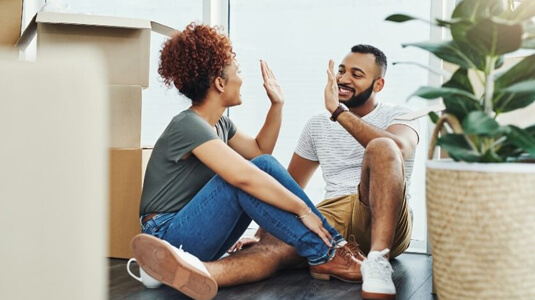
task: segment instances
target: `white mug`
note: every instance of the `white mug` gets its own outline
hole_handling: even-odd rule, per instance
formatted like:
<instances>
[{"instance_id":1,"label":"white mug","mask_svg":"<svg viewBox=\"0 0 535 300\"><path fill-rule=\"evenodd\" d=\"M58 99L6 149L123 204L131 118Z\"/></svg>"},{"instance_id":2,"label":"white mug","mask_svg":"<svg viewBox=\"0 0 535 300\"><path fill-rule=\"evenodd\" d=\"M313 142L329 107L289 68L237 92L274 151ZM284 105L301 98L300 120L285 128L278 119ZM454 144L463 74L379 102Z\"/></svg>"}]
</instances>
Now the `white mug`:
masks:
<instances>
[{"instance_id":1,"label":"white mug","mask_svg":"<svg viewBox=\"0 0 535 300\"><path fill-rule=\"evenodd\" d=\"M140 265L139 269L140 271L140 275L139 277L132 273L130 269L130 266L132 262L137 262L135 258L131 258L128 262L126 267L129 275L143 284L146 288L151 288L149 289L155 288L159 288L162 284L161 282L155 279L146 273L141 267Z\"/></svg>"}]
</instances>

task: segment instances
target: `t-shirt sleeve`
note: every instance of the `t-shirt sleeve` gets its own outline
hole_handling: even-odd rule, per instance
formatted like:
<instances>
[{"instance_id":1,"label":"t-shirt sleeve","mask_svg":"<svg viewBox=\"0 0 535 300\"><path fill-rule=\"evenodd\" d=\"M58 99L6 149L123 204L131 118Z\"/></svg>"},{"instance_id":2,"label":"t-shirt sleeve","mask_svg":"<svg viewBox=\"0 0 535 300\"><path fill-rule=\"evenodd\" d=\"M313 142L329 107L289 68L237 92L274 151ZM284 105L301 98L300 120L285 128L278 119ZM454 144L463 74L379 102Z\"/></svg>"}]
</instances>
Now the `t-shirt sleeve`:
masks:
<instances>
[{"instance_id":1,"label":"t-shirt sleeve","mask_svg":"<svg viewBox=\"0 0 535 300\"><path fill-rule=\"evenodd\" d=\"M230 140L235 134L237 130L237 128L236 126L231 119L226 116L223 115L221 118L221 122L224 129L227 133L227 140Z\"/></svg>"},{"instance_id":2,"label":"t-shirt sleeve","mask_svg":"<svg viewBox=\"0 0 535 300\"><path fill-rule=\"evenodd\" d=\"M399 124L405 125L413 129L416 133L418 137L418 141L420 139L419 134L419 119L411 120L401 120L396 118L399 117L408 113L412 112L412 110L406 107L402 106L399 106L395 108L397 109L392 110L391 114L389 115L388 126Z\"/></svg>"},{"instance_id":3,"label":"t-shirt sleeve","mask_svg":"<svg viewBox=\"0 0 535 300\"><path fill-rule=\"evenodd\" d=\"M303 158L314 161L319 161L316 150L313 138L313 125L314 119L310 119L305 126L302 132L298 141L295 151L296 154Z\"/></svg>"},{"instance_id":4,"label":"t-shirt sleeve","mask_svg":"<svg viewBox=\"0 0 535 300\"><path fill-rule=\"evenodd\" d=\"M177 162L185 155L204 143L214 139L219 139L215 132L206 121L195 115L191 114L185 114L174 120L170 128L168 154L170 160Z\"/></svg>"}]
</instances>

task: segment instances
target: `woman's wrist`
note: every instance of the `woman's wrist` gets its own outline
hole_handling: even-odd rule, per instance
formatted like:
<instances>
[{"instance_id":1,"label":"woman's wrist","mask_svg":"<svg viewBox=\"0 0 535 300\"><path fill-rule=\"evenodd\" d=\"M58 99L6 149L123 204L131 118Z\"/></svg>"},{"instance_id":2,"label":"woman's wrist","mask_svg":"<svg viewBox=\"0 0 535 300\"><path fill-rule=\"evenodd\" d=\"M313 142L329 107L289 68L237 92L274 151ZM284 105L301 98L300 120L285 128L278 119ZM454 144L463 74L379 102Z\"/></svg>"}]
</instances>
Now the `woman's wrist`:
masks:
<instances>
[{"instance_id":1,"label":"woman's wrist","mask_svg":"<svg viewBox=\"0 0 535 300\"><path fill-rule=\"evenodd\" d=\"M280 102L271 102L271 107L274 108L281 108L283 107L284 101Z\"/></svg>"},{"instance_id":2,"label":"woman's wrist","mask_svg":"<svg viewBox=\"0 0 535 300\"><path fill-rule=\"evenodd\" d=\"M296 212L293 213L295 214L297 218L301 218L301 217L306 215L310 213L311 212L311 208L307 206L304 202L302 202L302 206L301 204L299 208Z\"/></svg>"},{"instance_id":3,"label":"woman's wrist","mask_svg":"<svg viewBox=\"0 0 535 300\"><path fill-rule=\"evenodd\" d=\"M308 212L302 215L296 215L296 218L299 219L303 219L310 215L312 213L312 209L309 207L308 211L306 211Z\"/></svg>"}]
</instances>

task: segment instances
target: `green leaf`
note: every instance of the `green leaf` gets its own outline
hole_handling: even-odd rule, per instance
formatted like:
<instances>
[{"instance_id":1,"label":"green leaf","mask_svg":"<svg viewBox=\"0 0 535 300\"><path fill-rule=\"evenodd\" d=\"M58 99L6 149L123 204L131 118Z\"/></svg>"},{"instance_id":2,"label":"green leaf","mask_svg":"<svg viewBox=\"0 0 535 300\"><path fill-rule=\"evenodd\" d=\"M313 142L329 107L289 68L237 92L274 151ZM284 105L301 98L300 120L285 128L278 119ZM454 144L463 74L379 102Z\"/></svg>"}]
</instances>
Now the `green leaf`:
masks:
<instances>
[{"instance_id":1,"label":"green leaf","mask_svg":"<svg viewBox=\"0 0 535 300\"><path fill-rule=\"evenodd\" d=\"M502 56L498 56L498 59L496 60L495 69L498 69L502 67L503 65L505 60L503 54Z\"/></svg>"},{"instance_id":2,"label":"green leaf","mask_svg":"<svg viewBox=\"0 0 535 300\"><path fill-rule=\"evenodd\" d=\"M496 18L488 18L479 22L466 33L467 39L471 41L471 45L483 54L493 57L514 51L520 48L522 41L523 28L521 24L508 24Z\"/></svg>"},{"instance_id":3,"label":"green leaf","mask_svg":"<svg viewBox=\"0 0 535 300\"><path fill-rule=\"evenodd\" d=\"M509 69L504 73L498 76L495 80L495 88L499 90L519 82L525 81L531 79L535 79L535 54L525 58Z\"/></svg>"},{"instance_id":4,"label":"green leaf","mask_svg":"<svg viewBox=\"0 0 535 300\"><path fill-rule=\"evenodd\" d=\"M429 42L424 42L407 44L403 44L402 47L412 46L420 48L428 51L432 53L439 58L452 63L459 65L464 68L469 69L473 67L474 63L470 61L453 41L446 42L439 43Z\"/></svg>"},{"instance_id":5,"label":"green leaf","mask_svg":"<svg viewBox=\"0 0 535 300\"><path fill-rule=\"evenodd\" d=\"M528 131L520 128L513 125L508 125L509 129L506 134L508 142L521 148L532 156L535 156L535 138L532 134L531 136Z\"/></svg>"},{"instance_id":6,"label":"green leaf","mask_svg":"<svg viewBox=\"0 0 535 300\"><path fill-rule=\"evenodd\" d=\"M464 25L469 26L473 24L471 21L459 18L458 19L446 20L442 20L437 18L436 20L435 18L436 24L437 25L443 27L450 27L456 25Z\"/></svg>"},{"instance_id":7,"label":"green leaf","mask_svg":"<svg viewBox=\"0 0 535 300\"><path fill-rule=\"evenodd\" d=\"M445 103L446 108L445 112L452 114L456 116L458 120L462 121L470 112L475 111L482 111L483 109L479 102L470 99L459 97L451 96L453 97L443 97L444 105Z\"/></svg>"},{"instance_id":8,"label":"green leaf","mask_svg":"<svg viewBox=\"0 0 535 300\"><path fill-rule=\"evenodd\" d=\"M420 87L417 91L412 94L409 98L416 96L426 99L434 99L442 97L453 96L459 96L477 101L474 95L470 93L460 89L455 88L451 88L445 87L447 88L424 87Z\"/></svg>"},{"instance_id":9,"label":"green leaf","mask_svg":"<svg viewBox=\"0 0 535 300\"><path fill-rule=\"evenodd\" d=\"M504 158L499 156L494 149L495 148L491 148L487 150L483 156L482 155L479 162L486 163L495 163L504 162L505 160Z\"/></svg>"},{"instance_id":10,"label":"green leaf","mask_svg":"<svg viewBox=\"0 0 535 300\"><path fill-rule=\"evenodd\" d=\"M451 25L451 32L453 40L457 41L458 42L467 42L466 33L475 25L474 21L472 21L466 20L465 22L454 24Z\"/></svg>"},{"instance_id":11,"label":"green leaf","mask_svg":"<svg viewBox=\"0 0 535 300\"><path fill-rule=\"evenodd\" d=\"M447 134L437 139L437 143L442 149L448 153L450 157L457 161L478 162L481 155L476 151L472 149L466 140L464 135L460 134Z\"/></svg>"},{"instance_id":12,"label":"green leaf","mask_svg":"<svg viewBox=\"0 0 535 300\"><path fill-rule=\"evenodd\" d=\"M528 134L534 138L535 138L535 124L534 124L530 126L523 129L528 133Z\"/></svg>"},{"instance_id":13,"label":"green leaf","mask_svg":"<svg viewBox=\"0 0 535 300\"><path fill-rule=\"evenodd\" d=\"M510 20L517 21L522 21L530 19L534 17L535 17L535 1L531 0L523 0L518 7L517 6L511 15L510 15L508 19Z\"/></svg>"},{"instance_id":14,"label":"green leaf","mask_svg":"<svg viewBox=\"0 0 535 300\"><path fill-rule=\"evenodd\" d=\"M500 96L495 101L494 110L497 112L506 112L526 107L535 101L535 79L531 79L529 80L523 81L501 89L496 91Z\"/></svg>"},{"instance_id":15,"label":"green leaf","mask_svg":"<svg viewBox=\"0 0 535 300\"><path fill-rule=\"evenodd\" d=\"M451 31L453 39L458 42L471 42L466 38L466 34L472 26L481 20L487 18L494 16L498 16L504 13L507 9L506 5L503 0L465 0L457 5L452 15L452 18L459 18L466 21L463 23L453 24L451 27Z\"/></svg>"},{"instance_id":16,"label":"green leaf","mask_svg":"<svg viewBox=\"0 0 535 300\"><path fill-rule=\"evenodd\" d=\"M411 46L418 47L432 53L437 57L460 66L463 68L468 69L476 68L483 71L486 65L485 57L472 48L469 43L465 43L453 41L449 41L438 43L430 42L425 42L406 44L401 45L404 47Z\"/></svg>"},{"instance_id":17,"label":"green leaf","mask_svg":"<svg viewBox=\"0 0 535 300\"><path fill-rule=\"evenodd\" d=\"M488 116L482 111L474 111L470 112L462 122L462 126L465 133L469 135L474 135L489 136L493 137L498 135L502 133L500 126L494 119Z\"/></svg>"},{"instance_id":18,"label":"green leaf","mask_svg":"<svg viewBox=\"0 0 535 300\"><path fill-rule=\"evenodd\" d=\"M524 153L522 149L514 145L510 144L506 144L506 145L501 146L496 152L497 155L506 159L507 160L509 159L518 157Z\"/></svg>"},{"instance_id":19,"label":"green leaf","mask_svg":"<svg viewBox=\"0 0 535 300\"><path fill-rule=\"evenodd\" d=\"M525 107L531 104L535 98L535 67L535 55L532 55L525 58L514 66L498 77L495 81L495 91L493 99L494 105L494 110L497 112L506 112Z\"/></svg>"},{"instance_id":20,"label":"green leaf","mask_svg":"<svg viewBox=\"0 0 535 300\"><path fill-rule=\"evenodd\" d=\"M403 14L394 14L389 16L384 20L388 21L400 23L413 20L420 20L422 19L418 18Z\"/></svg>"},{"instance_id":21,"label":"green leaf","mask_svg":"<svg viewBox=\"0 0 535 300\"><path fill-rule=\"evenodd\" d=\"M494 105L494 111L498 113L503 113L507 112L526 107L533 103L535 99L535 94L531 93L525 94L502 94L496 101Z\"/></svg>"},{"instance_id":22,"label":"green leaf","mask_svg":"<svg viewBox=\"0 0 535 300\"><path fill-rule=\"evenodd\" d=\"M459 68L453 75L450 80L442 85L442 87L445 87L454 88L466 91L474 95L474 91L472 85L468 76L468 70L463 68Z\"/></svg>"},{"instance_id":23,"label":"green leaf","mask_svg":"<svg viewBox=\"0 0 535 300\"><path fill-rule=\"evenodd\" d=\"M478 101L475 101L472 97L468 98L463 96L456 95L454 96L446 96L442 98L446 107L446 112L455 115L458 119L462 121L469 112L477 110L482 110L482 108ZM442 86L448 88L454 88L465 91L471 94L474 93L472 85L468 76L468 71L460 67L454 74L451 79Z\"/></svg>"},{"instance_id":24,"label":"green leaf","mask_svg":"<svg viewBox=\"0 0 535 300\"><path fill-rule=\"evenodd\" d=\"M531 79L529 80L528 80L516 83L508 87L504 88L500 90L501 92L512 93L531 93L535 92L535 79Z\"/></svg>"},{"instance_id":25,"label":"green leaf","mask_svg":"<svg viewBox=\"0 0 535 300\"><path fill-rule=\"evenodd\" d=\"M505 12L507 9L506 1L500 0L465 0L457 5L452 15L452 18L460 18L469 19L475 21L493 16L498 16Z\"/></svg>"},{"instance_id":26,"label":"green leaf","mask_svg":"<svg viewBox=\"0 0 535 300\"><path fill-rule=\"evenodd\" d=\"M505 158L514 158L519 156L525 153L525 151L520 147L514 144L508 139L505 140L505 141L500 144L498 149L497 151L497 155L498 155ZM533 139L535 139L535 124L531 126L523 129L527 134L529 136ZM511 130L509 126L506 126L508 131L512 131Z\"/></svg>"},{"instance_id":27,"label":"green leaf","mask_svg":"<svg viewBox=\"0 0 535 300\"><path fill-rule=\"evenodd\" d=\"M429 112L428 114L431 120L434 124L436 124L439 118L439 116L434 112Z\"/></svg>"},{"instance_id":28,"label":"green leaf","mask_svg":"<svg viewBox=\"0 0 535 300\"><path fill-rule=\"evenodd\" d=\"M436 18L434 22L420 18L414 17L409 15L401 14L392 14L385 19L385 21L389 21L399 23L404 23L404 22L416 20L424 22L429 24L438 26L443 27L450 27L455 24L460 24L464 23L471 24L471 22L461 19L443 20Z\"/></svg>"}]
</instances>

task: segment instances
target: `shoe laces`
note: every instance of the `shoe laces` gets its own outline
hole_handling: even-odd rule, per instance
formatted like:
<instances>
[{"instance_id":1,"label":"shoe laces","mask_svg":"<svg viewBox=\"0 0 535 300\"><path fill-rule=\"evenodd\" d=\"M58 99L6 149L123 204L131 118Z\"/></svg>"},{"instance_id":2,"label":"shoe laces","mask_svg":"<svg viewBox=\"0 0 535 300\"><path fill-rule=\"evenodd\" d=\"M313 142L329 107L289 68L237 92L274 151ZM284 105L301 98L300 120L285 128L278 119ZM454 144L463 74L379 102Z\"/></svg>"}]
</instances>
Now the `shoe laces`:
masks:
<instances>
[{"instance_id":1,"label":"shoe laces","mask_svg":"<svg viewBox=\"0 0 535 300\"><path fill-rule=\"evenodd\" d=\"M393 271L392 267L386 258L385 255L389 253L390 250L388 248L378 252L374 251L369 253L367 258L364 262L366 270L366 276L371 278L380 279L384 281L391 280L391 275Z\"/></svg>"},{"instance_id":2,"label":"shoe laces","mask_svg":"<svg viewBox=\"0 0 535 300\"><path fill-rule=\"evenodd\" d=\"M366 257L360 248L358 242L357 244L356 239L354 235L350 235L347 241L346 247L353 253L354 257L358 259L359 261L363 261Z\"/></svg>"},{"instance_id":3,"label":"shoe laces","mask_svg":"<svg viewBox=\"0 0 535 300\"><path fill-rule=\"evenodd\" d=\"M343 259L349 267L350 264L356 263L361 264L362 262L363 261L359 260L348 245L347 243L346 245L339 248L337 248L337 254L339 254L339 257Z\"/></svg>"}]
</instances>

